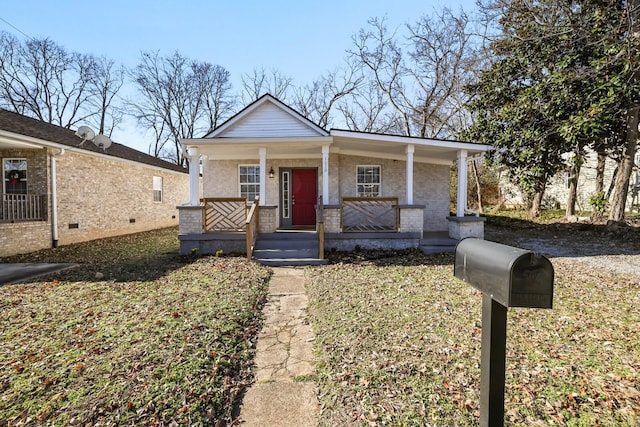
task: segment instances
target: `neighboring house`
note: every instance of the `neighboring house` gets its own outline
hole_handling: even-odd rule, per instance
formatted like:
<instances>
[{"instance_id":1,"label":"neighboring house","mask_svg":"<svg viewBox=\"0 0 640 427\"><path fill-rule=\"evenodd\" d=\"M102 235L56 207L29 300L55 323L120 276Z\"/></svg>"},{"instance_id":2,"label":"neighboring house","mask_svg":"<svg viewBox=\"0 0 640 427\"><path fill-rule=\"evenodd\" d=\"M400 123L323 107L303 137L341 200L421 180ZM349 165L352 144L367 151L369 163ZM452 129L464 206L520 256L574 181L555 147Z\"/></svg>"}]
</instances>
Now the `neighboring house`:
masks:
<instances>
[{"instance_id":1,"label":"neighboring house","mask_svg":"<svg viewBox=\"0 0 640 427\"><path fill-rule=\"evenodd\" d=\"M591 211L590 198L595 195L595 185L597 161L597 153L589 150L585 155L584 161L578 178L576 206L576 211ZM571 172L563 171L551 178L547 184L543 200L543 207L565 209L568 195ZM505 207L522 207L527 206L518 187L509 182L505 173L500 180L501 194L505 201ZM630 179L626 211L638 210L640 203L639 197L640 185L640 175L638 168L640 161L640 154L636 154L635 166ZM607 158L604 171L604 191L608 192L612 184L613 175L616 168L616 163L612 158Z\"/></svg>"},{"instance_id":2,"label":"neighboring house","mask_svg":"<svg viewBox=\"0 0 640 427\"><path fill-rule=\"evenodd\" d=\"M467 174L467 159L485 152L490 147L479 144L367 133L333 129L326 131L270 95L265 95L202 138L181 140L190 159L191 193L189 205L179 207L181 252L215 253L219 250L251 253L257 234L262 244L256 244L254 249L262 251L268 241L275 241L264 251L275 250L287 240L311 236L318 241L317 257L324 249L350 250L356 248L398 248L417 247L425 243L424 237L450 237L457 239L471 235L483 237L483 218L466 216L466 188L458 191L457 215L450 216L450 175L452 166L456 161L461 174ZM200 167L202 171L202 191L198 186ZM258 206L250 204L258 196Z\"/></svg>"},{"instance_id":3,"label":"neighboring house","mask_svg":"<svg viewBox=\"0 0 640 427\"><path fill-rule=\"evenodd\" d=\"M177 225L177 206L189 199L189 175L184 168L116 143L104 150L76 136L74 131L0 109L0 163L2 171L2 193L0 197L0 256L4 256L112 236Z\"/></svg>"}]
</instances>

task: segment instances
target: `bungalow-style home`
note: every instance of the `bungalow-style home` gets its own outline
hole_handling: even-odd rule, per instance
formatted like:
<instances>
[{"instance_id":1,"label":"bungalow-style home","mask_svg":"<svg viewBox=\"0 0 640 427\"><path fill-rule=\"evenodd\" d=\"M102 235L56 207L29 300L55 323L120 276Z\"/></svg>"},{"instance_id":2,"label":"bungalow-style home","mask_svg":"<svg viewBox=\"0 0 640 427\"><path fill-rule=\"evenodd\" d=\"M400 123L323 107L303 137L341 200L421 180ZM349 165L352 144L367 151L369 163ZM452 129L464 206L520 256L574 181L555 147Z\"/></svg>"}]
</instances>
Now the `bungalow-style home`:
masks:
<instances>
[{"instance_id":1,"label":"bungalow-style home","mask_svg":"<svg viewBox=\"0 0 640 427\"><path fill-rule=\"evenodd\" d=\"M458 239L469 236L483 237L483 218L466 215L466 187L467 159L484 153L490 146L479 144L357 132L337 129L325 130L267 93L202 138L181 140L190 162L190 204L179 207L181 253L245 252L266 263L308 263L322 259L325 250L351 250L361 248L390 248L429 247L443 244L450 249ZM450 215L450 174L452 165L457 162L461 186L458 190L456 215ZM198 185L202 171L202 190Z\"/></svg>"},{"instance_id":2,"label":"bungalow-style home","mask_svg":"<svg viewBox=\"0 0 640 427\"><path fill-rule=\"evenodd\" d=\"M2 193L0 197L0 257L94 239L177 225L178 217L176 206L188 200L189 178L187 170L177 165L164 161L117 143L101 147L76 135L76 131L53 125L12 112L0 109L0 162L2 170Z\"/></svg>"}]
</instances>

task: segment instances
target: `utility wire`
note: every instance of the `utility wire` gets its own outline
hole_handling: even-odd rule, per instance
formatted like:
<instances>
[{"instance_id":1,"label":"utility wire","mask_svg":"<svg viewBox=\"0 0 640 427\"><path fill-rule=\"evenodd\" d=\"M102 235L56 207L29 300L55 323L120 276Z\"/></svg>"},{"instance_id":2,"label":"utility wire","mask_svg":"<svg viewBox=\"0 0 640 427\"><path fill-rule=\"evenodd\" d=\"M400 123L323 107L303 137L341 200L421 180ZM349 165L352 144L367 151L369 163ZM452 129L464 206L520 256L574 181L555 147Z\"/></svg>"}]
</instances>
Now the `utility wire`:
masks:
<instances>
[{"instance_id":1,"label":"utility wire","mask_svg":"<svg viewBox=\"0 0 640 427\"><path fill-rule=\"evenodd\" d=\"M4 22L5 23L9 26L23 35L29 39L33 40L33 37L30 36L12 24L8 21L1 17L0 16L0 21Z\"/></svg>"}]
</instances>

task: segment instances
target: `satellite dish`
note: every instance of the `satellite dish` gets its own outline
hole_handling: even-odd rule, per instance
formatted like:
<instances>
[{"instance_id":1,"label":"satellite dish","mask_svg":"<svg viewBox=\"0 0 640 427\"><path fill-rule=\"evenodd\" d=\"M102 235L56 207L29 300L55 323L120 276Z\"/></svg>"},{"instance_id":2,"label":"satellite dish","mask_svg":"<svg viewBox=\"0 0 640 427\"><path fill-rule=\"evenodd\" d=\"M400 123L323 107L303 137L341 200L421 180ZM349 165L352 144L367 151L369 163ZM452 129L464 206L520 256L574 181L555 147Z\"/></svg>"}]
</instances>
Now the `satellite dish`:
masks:
<instances>
[{"instance_id":1,"label":"satellite dish","mask_svg":"<svg viewBox=\"0 0 640 427\"><path fill-rule=\"evenodd\" d=\"M95 136L92 141L96 146L105 150L111 146L112 142L110 138L105 135L101 134Z\"/></svg>"},{"instance_id":2,"label":"satellite dish","mask_svg":"<svg viewBox=\"0 0 640 427\"><path fill-rule=\"evenodd\" d=\"M84 142L88 140L92 140L95 136L95 133L90 127L86 126L80 126L77 130L75 134L77 136L83 139L83 141L79 144L80 146L85 143Z\"/></svg>"}]
</instances>

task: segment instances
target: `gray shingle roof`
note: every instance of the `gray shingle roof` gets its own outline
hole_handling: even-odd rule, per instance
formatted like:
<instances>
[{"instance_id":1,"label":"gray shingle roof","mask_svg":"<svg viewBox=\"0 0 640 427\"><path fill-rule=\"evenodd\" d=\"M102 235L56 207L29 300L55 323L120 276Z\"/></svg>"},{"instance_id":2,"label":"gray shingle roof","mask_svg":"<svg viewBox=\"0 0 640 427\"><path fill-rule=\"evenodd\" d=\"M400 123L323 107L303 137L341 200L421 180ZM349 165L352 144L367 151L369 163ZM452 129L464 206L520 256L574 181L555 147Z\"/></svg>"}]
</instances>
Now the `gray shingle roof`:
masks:
<instances>
[{"instance_id":1,"label":"gray shingle roof","mask_svg":"<svg viewBox=\"0 0 640 427\"><path fill-rule=\"evenodd\" d=\"M108 149L103 150L90 143L84 143L82 147L77 147L81 142L80 138L75 135L75 131L51 124L0 108L0 129L6 131L31 137L46 141L77 148L85 151L103 154L161 168L186 173L189 171L181 166L160 159L118 143L113 143Z\"/></svg>"}]
</instances>

